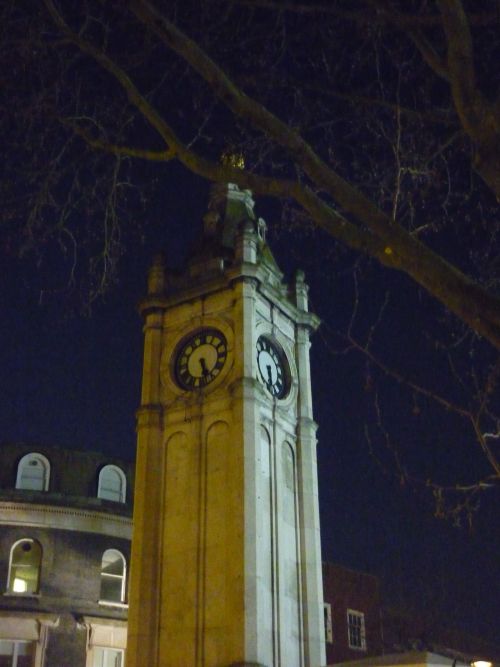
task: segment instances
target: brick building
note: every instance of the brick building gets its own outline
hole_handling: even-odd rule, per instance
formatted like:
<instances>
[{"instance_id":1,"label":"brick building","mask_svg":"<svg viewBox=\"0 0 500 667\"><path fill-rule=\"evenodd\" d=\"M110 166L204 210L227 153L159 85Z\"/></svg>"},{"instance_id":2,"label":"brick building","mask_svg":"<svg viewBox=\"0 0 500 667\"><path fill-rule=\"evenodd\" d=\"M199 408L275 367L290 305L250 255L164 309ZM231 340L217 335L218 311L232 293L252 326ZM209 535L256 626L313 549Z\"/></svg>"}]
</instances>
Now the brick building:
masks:
<instances>
[{"instance_id":1,"label":"brick building","mask_svg":"<svg viewBox=\"0 0 500 667\"><path fill-rule=\"evenodd\" d=\"M326 651L328 664L380 655L383 651L379 581L377 577L331 563L323 563L323 572Z\"/></svg>"},{"instance_id":2,"label":"brick building","mask_svg":"<svg viewBox=\"0 0 500 667\"><path fill-rule=\"evenodd\" d=\"M0 449L0 600L0 667L123 667L126 642L127 593L127 574L130 557L133 474L133 465L91 452L80 452L55 448L4 444Z\"/></svg>"}]
</instances>

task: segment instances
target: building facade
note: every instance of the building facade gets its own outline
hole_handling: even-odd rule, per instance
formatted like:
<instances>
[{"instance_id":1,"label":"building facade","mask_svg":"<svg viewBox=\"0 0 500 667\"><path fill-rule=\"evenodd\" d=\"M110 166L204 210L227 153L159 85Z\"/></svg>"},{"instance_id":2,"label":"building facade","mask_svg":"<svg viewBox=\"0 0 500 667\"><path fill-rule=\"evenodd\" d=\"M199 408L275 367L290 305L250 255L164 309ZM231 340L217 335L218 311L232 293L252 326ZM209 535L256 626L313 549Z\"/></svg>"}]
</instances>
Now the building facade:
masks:
<instances>
[{"instance_id":1,"label":"building facade","mask_svg":"<svg viewBox=\"0 0 500 667\"><path fill-rule=\"evenodd\" d=\"M325 632L327 665L352 660L358 660L380 655L383 651L383 641L379 579L369 574L331 563L323 563Z\"/></svg>"},{"instance_id":2,"label":"building facade","mask_svg":"<svg viewBox=\"0 0 500 667\"><path fill-rule=\"evenodd\" d=\"M126 643L127 589L130 554L133 471L131 464L103 457L97 453L9 444L0 446L0 667L123 667Z\"/></svg>"}]
</instances>

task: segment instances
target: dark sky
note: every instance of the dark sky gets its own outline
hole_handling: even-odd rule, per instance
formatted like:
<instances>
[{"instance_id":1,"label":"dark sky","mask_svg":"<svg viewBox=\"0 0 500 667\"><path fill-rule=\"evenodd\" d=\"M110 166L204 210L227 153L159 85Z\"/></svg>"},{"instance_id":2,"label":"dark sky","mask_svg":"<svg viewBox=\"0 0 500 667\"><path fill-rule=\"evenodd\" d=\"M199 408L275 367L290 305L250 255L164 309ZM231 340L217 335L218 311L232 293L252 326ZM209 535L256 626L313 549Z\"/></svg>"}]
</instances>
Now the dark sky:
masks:
<instances>
[{"instance_id":1,"label":"dark sky","mask_svg":"<svg viewBox=\"0 0 500 667\"><path fill-rule=\"evenodd\" d=\"M438 340L449 341L450 317L406 277L354 256L317 232L298 237L293 228L281 229L278 204L258 199L256 208L269 224L272 250L288 278L297 267L304 268L310 287L311 307L324 321L311 348L314 413L317 424L323 558L381 576L385 601L405 610L419 608L435 623L450 624L497 644L500 613L500 523L498 519L498 493L484 493L471 525L434 518L435 505L428 489L400 482L394 462L399 455L406 472L423 481L430 478L452 485L484 477L489 471L468 423L370 367L362 355L344 351L346 342L331 332L351 330L361 342L372 332L373 350L390 368L461 405L469 405L476 381L470 365L483 371L492 361L491 351L469 339L451 346L455 365L451 374L445 349L435 345ZM210 186L174 164L140 163L131 172L135 195L152 197L146 204L144 232L136 233L119 265L119 282L88 317L77 314L65 291L66 279L57 249L37 267L35 258L11 255L9 207L5 205L0 252L0 441L93 450L133 460L135 449L135 412L139 405L142 355L142 325L136 306L145 293L147 269L155 252L163 250L170 265L180 266L200 228ZM205 27L206 12L212 3L191 4L185 0L176 7L190 29L231 72L235 66L243 80L263 78L259 93L291 126L309 128L307 136L325 160L375 201L391 207L394 194L393 161L396 121L387 110L302 94L279 87L281 81L320 83L325 92L346 91L444 114L450 103L448 86L438 77L430 76L425 64L393 31L379 33L368 26L285 14L278 20L252 12L252 22L235 3L237 23L214 21L221 33ZM58 116L91 115L119 141L128 136L134 146L164 148L151 128L133 116L108 75L69 49L61 53L50 40L59 38L41 3L12 3L12 34L19 38L20 50L8 43L2 74L13 90L2 138L6 182L13 181L12 193L24 200L32 166L41 170L42 182L66 140ZM400 214L410 209L418 226L432 226L431 247L472 276L490 276L488 262L498 266L498 204L470 172L470 149L460 141L449 154L450 136L460 137L459 126L413 124L403 116L402 164L410 167L401 183ZM91 3L97 16L113 12L110 22L90 21L89 35L98 42L101 26L114 26L105 41L144 92L153 91L157 106L186 142L196 138L199 152L215 158L233 134L237 144L242 130L170 53L155 47L143 53L143 36L114 16L121 3ZM88 196L103 175L101 160L83 159L83 145L71 141L68 160L54 186L55 201L64 201L73 172ZM478 34L475 53L487 97L498 88L498 25ZM297 174L278 149L267 153L258 140L253 149L263 173ZM101 221L83 204L69 220L79 239ZM75 22L87 3L58 3ZM57 221L59 211L48 207L39 234ZM26 48L24 36L39 33L47 43ZM16 243L27 218L21 216L14 231ZM430 31L428 37L443 47L444 36ZM45 103L55 126L46 132ZM106 198L106 177L95 197ZM404 10L427 3L399 3Z\"/></svg>"},{"instance_id":2,"label":"dark sky","mask_svg":"<svg viewBox=\"0 0 500 667\"><path fill-rule=\"evenodd\" d=\"M326 264L315 265L313 239L305 262L311 284L311 300L326 325L313 339L312 359L315 418L319 425L319 468L323 558L381 575L389 599L437 609L441 615L470 631L494 641L498 616L498 559L500 536L493 498L487 498L474 518L472 530L433 518L433 505L404 485L384 475L371 456L364 435L364 424L374 417L364 388L364 360L351 355L333 355L327 348L327 328L348 317L352 311L352 291L344 286L353 279L340 271L334 281ZM103 303L97 304L91 317L71 316L53 300L39 306L39 275L32 264L7 259L0 277L0 301L0 408L1 440L94 450L131 459L135 448L134 414L139 402L142 347L141 321L135 307L144 292L147 266L154 251L163 248L170 264L178 264L199 228L208 197L208 185L174 168L168 173L164 193L150 204L151 233L146 244L135 247L122 261L119 284ZM398 283L397 318L390 319L383 337L398 358L410 357L417 366L428 362L412 356L415 346L404 322L419 335L412 318L416 305L413 287L405 281ZM281 236L272 245L280 264L289 272L299 264L304 248ZM385 400L393 400L392 423L399 437L411 439L412 423L389 392ZM408 453L433 468L435 462L429 444L416 438ZM440 461L441 468L467 467L468 455L457 454L451 446L449 460ZM257 210L272 226L275 209L266 202L257 202ZM399 277L377 272L377 281L400 281ZM437 421L427 425L439 430Z\"/></svg>"}]
</instances>

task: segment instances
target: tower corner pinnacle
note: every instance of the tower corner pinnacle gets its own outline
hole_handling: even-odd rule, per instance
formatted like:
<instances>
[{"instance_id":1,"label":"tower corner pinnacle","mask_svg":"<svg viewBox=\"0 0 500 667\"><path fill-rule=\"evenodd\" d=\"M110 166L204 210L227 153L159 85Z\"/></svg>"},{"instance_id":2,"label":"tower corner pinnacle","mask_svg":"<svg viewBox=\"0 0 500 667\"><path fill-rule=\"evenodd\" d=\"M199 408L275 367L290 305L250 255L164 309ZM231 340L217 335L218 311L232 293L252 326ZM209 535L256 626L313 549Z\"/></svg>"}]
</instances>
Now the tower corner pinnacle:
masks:
<instances>
[{"instance_id":1,"label":"tower corner pinnacle","mask_svg":"<svg viewBox=\"0 0 500 667\"><path fill-rule=\"evenodd\" d=\"M148 296L159 296L163 294L165 289L165 262L163 253L158 253L154 256L153 261L148 273Z\"/></svg>"},{"instance_id":2,"label":"tower corner pinnacle","mask_svg":"<svg viewBox=\"0 0 500 667\"><path fill-rule=\"evenodd\" d=\"M305 273L300 269L296 271L295 276L294 284L295 288L295 295L296 305L298 309L304 312L308 312L308 294L309 288L305 280Z\"/></svg>"}]
</instances>

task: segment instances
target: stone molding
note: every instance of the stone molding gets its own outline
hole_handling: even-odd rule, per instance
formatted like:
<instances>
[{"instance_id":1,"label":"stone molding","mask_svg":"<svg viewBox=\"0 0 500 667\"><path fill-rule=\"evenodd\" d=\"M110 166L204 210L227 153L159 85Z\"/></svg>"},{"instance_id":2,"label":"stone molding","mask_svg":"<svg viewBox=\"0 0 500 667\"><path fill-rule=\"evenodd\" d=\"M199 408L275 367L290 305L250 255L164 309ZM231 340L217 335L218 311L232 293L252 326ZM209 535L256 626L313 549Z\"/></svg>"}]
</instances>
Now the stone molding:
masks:
<instances>
[{"instance_id":1,"label":"stone molding","mask_svg":"<svg viewBox=\"0 0 500 667\"><path fill-rule=\"evenodd\" d=\"M38 641L40 636L41 627L50 627L54 628L58 626L60 619L59 615L50 613L14 610L0 610L0 639L11 639L14 637L19 640L34 641Z\"/></svg>"},{"instance_id":2,"label":"stone molding","mask_svg":"<svg viewBox=\"0 0 500 667\"><path fill-rule=\"evenodd\" d=\"M116 515L112 515L102 512L65 507L36 504L29 504L18 502L0 502L1 524L19 527L31 527L49 529L69 530L73 531L94 533L103 535L131 540L132 530L132 518Z\"/></svg>"}]
</instances>

